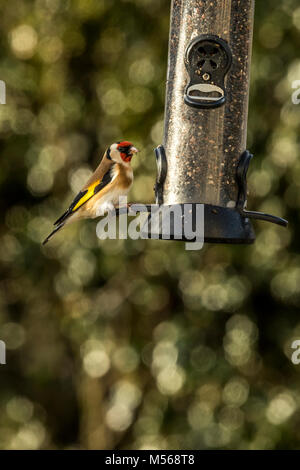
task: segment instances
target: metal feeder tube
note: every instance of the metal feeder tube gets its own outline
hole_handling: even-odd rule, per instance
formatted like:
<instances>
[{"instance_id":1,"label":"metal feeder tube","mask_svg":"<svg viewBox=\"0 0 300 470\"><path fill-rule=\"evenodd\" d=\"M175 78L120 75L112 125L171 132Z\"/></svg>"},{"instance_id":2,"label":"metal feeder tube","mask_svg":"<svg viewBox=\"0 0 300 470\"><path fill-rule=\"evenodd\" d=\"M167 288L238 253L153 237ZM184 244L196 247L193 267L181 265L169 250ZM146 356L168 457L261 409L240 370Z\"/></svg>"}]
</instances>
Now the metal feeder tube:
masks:
<instances>
[{"instance_id":1,"label":"metal feeder tube","mask_svg":"<svg viewBox=\"0 0 300 470\"><path fill-rule=\"evenodd\" d=\"M253 244L255 237L250 218L260 219L286 226L287 221L270 215L246 211L247 197L246 175L252 155L246 151L249 89L254 13L254 0L172 0L167 81L164 138L163 145L156 149L158 172L155 190L157 204L172 205L191 204L205 204L205 242Z\"/></svg>"}]
</instances>

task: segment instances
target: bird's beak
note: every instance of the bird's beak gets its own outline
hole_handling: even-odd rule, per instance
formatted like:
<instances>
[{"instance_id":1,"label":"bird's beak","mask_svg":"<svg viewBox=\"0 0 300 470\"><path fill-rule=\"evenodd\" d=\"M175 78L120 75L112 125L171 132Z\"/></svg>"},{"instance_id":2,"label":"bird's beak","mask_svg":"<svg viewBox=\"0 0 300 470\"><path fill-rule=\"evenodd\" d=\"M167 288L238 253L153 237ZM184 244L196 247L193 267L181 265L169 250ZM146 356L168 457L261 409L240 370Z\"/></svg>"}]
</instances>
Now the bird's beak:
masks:
<instances>
[{"instance_id":1,"label":"bird's beak","mask_svg":"<svg viewBox=\"0 0 300 470\"><path fill-rule=\"evenodd\" d=\"M138 153L139 151L137 148L133 147L131 147L130 150L131 153L134 154Z\"/></svg>"}]
</instances>

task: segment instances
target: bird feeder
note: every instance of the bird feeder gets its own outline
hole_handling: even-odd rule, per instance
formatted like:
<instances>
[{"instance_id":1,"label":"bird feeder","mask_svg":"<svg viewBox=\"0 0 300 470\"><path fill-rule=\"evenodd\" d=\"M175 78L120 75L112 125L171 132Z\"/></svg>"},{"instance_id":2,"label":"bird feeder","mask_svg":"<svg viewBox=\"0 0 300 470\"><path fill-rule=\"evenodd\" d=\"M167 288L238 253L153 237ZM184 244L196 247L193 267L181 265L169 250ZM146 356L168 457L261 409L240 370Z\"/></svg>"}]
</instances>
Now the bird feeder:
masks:
<instances>
[{"instance_id":1,"label":"bird feeder","mask_svg":"<svg viewBox=\"0 0 300 470\"><path fill-rule=\"evenodd\" d=\"M160 206L168 206L192 204L192 208L198 204L204 204L204 241L216 243L249 244L254 242L255 236L250 219L260 219L284 226L288 223L281 218L262 213L247 211L247 172L252 155L246 149L250 69L254 14L254 0L172 0L166 96L164 139L163 144L156 149L158 172L155 189L156 203Z\"/></svg>"}]
</instances>

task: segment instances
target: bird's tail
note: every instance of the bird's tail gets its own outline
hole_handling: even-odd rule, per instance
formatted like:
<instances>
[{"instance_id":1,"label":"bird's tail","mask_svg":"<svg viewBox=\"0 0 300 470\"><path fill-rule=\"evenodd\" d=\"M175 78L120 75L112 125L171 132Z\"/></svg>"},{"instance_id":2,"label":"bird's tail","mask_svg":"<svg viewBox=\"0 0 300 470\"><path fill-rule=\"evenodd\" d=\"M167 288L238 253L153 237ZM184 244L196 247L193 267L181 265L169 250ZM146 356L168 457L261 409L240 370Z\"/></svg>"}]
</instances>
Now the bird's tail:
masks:
<instances>
[{"instance_id":1,"label":"bird's tail","mask_svg":"<svg viewBox=\"0 0 300 470\"><path fill-rule=\"evenodd\" d=\"M54 235L55 234L62 228L64 227L65 223L62 223L58 225L48 236L42 243L42 245L45 245Z\"/></svg>"}]
</instances>

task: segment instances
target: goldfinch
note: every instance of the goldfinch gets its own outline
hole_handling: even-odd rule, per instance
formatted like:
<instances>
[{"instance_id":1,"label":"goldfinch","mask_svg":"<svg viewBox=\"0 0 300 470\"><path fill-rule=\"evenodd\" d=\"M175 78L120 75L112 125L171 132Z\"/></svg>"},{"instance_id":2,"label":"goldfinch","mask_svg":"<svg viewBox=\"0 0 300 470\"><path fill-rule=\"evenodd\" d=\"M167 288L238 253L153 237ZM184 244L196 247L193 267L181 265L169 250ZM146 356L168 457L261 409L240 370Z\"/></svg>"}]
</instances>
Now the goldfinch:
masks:
<instances>
[{"instance_id":1,"label":"goldfinch","mask_svg":"<svg viewBox=\"0 0 300 470\"><path fill-rule=\"evenodd\" d=\"M130 189L133 183L133 171L130 163L133 155L139 151L129 141L122 141L113 144L107 149L99 165L93 174L79 193L74 199L67 210L54 224L56 227L43 242L44 246L50 239L55 234L67 224L85 218L96 218L117 206L120 196L126 196Z\"/></svg>"}]
</instances>

